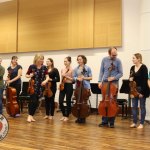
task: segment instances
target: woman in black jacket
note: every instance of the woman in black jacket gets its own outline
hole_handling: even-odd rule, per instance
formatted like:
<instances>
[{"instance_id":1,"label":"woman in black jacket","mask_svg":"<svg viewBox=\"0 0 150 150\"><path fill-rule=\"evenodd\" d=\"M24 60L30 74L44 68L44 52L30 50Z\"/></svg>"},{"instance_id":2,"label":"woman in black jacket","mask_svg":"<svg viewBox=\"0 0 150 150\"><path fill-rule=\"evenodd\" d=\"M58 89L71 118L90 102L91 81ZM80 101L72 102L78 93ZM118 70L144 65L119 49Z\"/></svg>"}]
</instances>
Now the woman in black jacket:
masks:
<instances>
[{"instance_id":1,"label":"woman in black jacket","mask_svg":"<svg viewBox=\"0 0 150 150\"><path fill-rule=\"evenodd\" d=\"M146 113L146 109L145 105L146 103L146 99L149 95L149 90L147 82L148 80L148 70L146 66L147 65L142 64L142 55L138 53L137 53L133 55L133 65L130 70L130 76L129 80L132 81L134 81L136 84L137 96L133 95L130 96L132 100L132 106L133 120L133 124L129 127L133 128L137 127L137 122L138 106L138 101L140 101L141 116L140 125L138 126L139 130L141 127L142 129L144 124Z\"/></svg>"}]
</instances>

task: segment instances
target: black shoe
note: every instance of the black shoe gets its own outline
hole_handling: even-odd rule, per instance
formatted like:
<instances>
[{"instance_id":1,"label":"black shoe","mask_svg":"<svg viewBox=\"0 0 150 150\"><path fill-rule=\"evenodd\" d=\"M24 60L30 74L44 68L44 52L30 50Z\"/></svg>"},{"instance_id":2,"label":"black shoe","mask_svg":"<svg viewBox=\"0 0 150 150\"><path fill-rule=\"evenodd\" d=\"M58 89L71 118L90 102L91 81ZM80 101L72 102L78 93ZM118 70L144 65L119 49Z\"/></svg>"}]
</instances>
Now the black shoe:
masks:
<instances>
[{"instance_id":1,"label":"black shoe","mask_svg":"<svg viewBox=\"0 0 150 150\"><path fill-rule=\"evenodd\" d=\"M108 123L101 123L97 126L102 127L108 127Z\"/></svg>"},{"instance_id":2,"label":"black shoe","mask_svg":"<svg viewBox=\"0 0 150 150\"><path fill-rule=\"evenodd\" d=\"M85 123L86 121L86 119L84 118L79 119L82 121L79 123Z\"/></svg>"},{"instance_id":3,"label":"black shoe","mask_svg":"<svg viewBox=\"0 0 150 150\"><path fill-rule=\"evenodd\" d=\"M114 128L114 125L110 125L110 128Z\"/></svg>"}]
</instances>

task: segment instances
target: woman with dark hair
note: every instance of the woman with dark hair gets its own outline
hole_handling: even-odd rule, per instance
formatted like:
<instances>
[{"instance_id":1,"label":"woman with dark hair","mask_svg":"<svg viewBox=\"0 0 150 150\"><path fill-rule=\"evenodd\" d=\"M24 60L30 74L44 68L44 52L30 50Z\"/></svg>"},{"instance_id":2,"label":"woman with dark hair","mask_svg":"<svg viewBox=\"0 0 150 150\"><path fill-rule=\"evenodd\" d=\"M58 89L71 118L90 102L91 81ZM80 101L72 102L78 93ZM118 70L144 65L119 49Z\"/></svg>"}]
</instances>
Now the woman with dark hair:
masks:
<instances>
[{"instance_id":1,"label":"woman with dark hair","mask_svg":"<svg viewBox=\"0 0 150 150\"><path fill-rule=\"evenodd\" d=\"M136 53L135 55L134 53L132 60L134 65L131 67L130 72L130 76L129 80L132 81L134 81L135 85L136 85L137 95L133 94L130 94L130 96L132 100L132 108L133 120L133 124L129 127L133 128L137 127L137 122L138 108L138 101L140 101L141 116L140 125L138 127L140 129L144 127L144 123L146 114L146 109L145 105L146 103L146 99L149 95L149 90L147 82L148 80L148 70L146 66L147 65L142 64L142 55L140 53ZM129 87L132 88L134 87Z\"/></svg>"},{"instance_id":2,"label":"woman with dark hair","mask_svg":"<svg viewBox=\"0 0 150 150\"><path fill-rule=\"evenodd\" d=\"M33 117L37 108L39 103L39 100L42 96L43 98L43 91L44 87L49 80L48 71L46 66L44 64L43 66L44 56L41 54L36 54L34 58L33 64L29 66L29 67L27 71L26 76L28 78L29 78L33 79L29 81L33 81L31 85L31 83L28 84L32 87L29 88L33 90L30 93L30 101L28 107L28 112L29 114L27 118L27 122L33 122L36 120Z\"/></svg>"},{"instance_id":3,"label":"woman with dark hair","mask_svg":"<svg viewBox=\"0 0 150 150\"><path fill-rule=\"evenodd\" d=\"M59 120L64 121L68 121L69 117L68 119L70 112L71 114L71 100L73 92L73 70L71 66L71 57L69 56L64 59L64 63L65 67L61 70L61 80L59 98L59 105L62 112L63 117ZM66 108L64 105L64 99L66 95Z\"/></svg>"},{"instance_id":4,"label":"woman with dark hair","mask_svg":"<svg viewBox=\"0 0 150 150\"><path fill-rule=\"evenodd\" d=\"M60 81L60 77L59 74L58 69L54 67L54 62L52 58L48 58L46 62L48 71L50 86L51 84L50 89L52 93L52 96L51 97L45 96L45 102L46 116L45 115L44 119L53 119L55 107L55 102L54 102L56 90L57 90L57 85L56 83Z\"/></svg>"},{"instance_id":5,"label":"woman with dark hair","mask_svg":"<svg viewBox=\"0 0 150 150\"><path fill-rule=\"evenodd\" d=\"M76 83L76 87L77 89L79 84L77 83L82 81L83 86L89 93L89 97L90 95L90 91L91 87L90 84L90 80L92 80L92 72L90 67L86 65L87 61L87 58L83 55L78 55L77 57L77 61L79 65L74 69L74 75L73 75L75 83ZM79 123L85 123L85 118L80 118L80 117L74 122ZM80 94L79 92L78 94Z\"/></svg>"},{"instance_id":6,"label":"woman with dark hair","mask_svg":"<svg viewBox=\"0 0 150 150\"><path fill-rule=\"evenodd\" d=\"M19 106L19 96L21 89L21 82L22 70L22 66L18 64L18 57L16 56L12 56L11 63L7 70L8 70L8 75L6 81L8 85L16 89L17 95L17 102ZM20 114L16 114L16 116L20 116Z\"/></svg>"}]
</instances>

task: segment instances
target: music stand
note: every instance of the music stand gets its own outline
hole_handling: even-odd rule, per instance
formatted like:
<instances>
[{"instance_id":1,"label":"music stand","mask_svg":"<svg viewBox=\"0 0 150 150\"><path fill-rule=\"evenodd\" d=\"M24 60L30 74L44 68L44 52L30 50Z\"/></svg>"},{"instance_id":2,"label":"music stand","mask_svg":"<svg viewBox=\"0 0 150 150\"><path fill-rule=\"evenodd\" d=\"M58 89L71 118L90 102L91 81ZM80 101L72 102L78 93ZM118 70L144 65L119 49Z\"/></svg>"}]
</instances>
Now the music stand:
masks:
<instances>
[{"instance_id":1,"label":"music stand","mask_svg":"<svg viewBox=\"0 0 150 150\"><path fill-rule=\"evenodd\" d=\"M128 107L130 108L130 112L129 110L130 114L129 112L131 118L131 100L129 95L130 93L129 80L127 79L123 79L122 81L122 85L120 89L120 93L123 93L128 94Z\"/></svg>"},{"instance_id":2,"label":"music stand","mask_svg":"<svg viewBox=\"0 0 150 150\"><path fill-rule=\"evenodd\" d=\"M91 86L91 90L93 94L96 94L96 108L98 114L98 94L101 94L101 91L98 87L98 83L92 83L90 84Z\"/></svg>"}]
</instances>

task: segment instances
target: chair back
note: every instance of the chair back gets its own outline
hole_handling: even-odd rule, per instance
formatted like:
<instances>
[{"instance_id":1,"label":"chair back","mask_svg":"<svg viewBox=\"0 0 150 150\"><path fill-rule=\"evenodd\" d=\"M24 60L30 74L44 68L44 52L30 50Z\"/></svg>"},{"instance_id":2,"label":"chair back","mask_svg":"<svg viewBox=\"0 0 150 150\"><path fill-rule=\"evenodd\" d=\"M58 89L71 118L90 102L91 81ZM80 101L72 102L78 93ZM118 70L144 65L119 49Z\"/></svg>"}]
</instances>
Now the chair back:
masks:
<instances>
[{"instance_id":1,"label":"chair back","mask_svg":"<svg viewBox=\"0 0 150 150\"><path fill-rule=\"evenodd\" d=\"M21 95L28 95L28 91L27 93L29 82L25 82L25 80L22 85L22 90Z\"/></svg>"}]
</instances>

